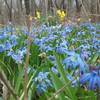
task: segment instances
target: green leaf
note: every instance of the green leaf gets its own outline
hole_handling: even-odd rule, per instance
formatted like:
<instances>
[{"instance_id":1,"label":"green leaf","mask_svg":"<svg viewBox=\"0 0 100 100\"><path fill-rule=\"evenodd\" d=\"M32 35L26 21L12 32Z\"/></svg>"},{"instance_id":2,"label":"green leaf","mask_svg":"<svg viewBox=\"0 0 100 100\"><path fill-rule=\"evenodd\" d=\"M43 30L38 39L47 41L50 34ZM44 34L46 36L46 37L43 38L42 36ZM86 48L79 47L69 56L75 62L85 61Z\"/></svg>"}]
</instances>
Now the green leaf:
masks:
<instances>
[{"instance_id":1,"label":"green leaf","mask_svg":"<svg viewBox=\"0 0 100 100\"><path fill-rule=\"evenodd\" d=\"M54 86L56 91L63 87L64 84L62 82L55 74L51 72L51 78L52 76ZM59 100L66 100L65 97L65 96L64 92L62 92L59 94L58 95Z\"/></svg>"},{"instance_id":2,"label":"green leaf","mask_svg":"<svg viewBox=\"0 0 100 100\"><path fill-rule=\"evenodd\" d=\"M20 93L20 86L22 85L23 79L23 68L20 67L22 66L19 66L20 68L18 76L16 77L15 90L17 94Z\"/></svg>"},{"instance_id":3,"label":"green leaf","mask_svg":"<svg viewBox=\"0 0 100 100\"><path fill-rule=\"evenodd\" d=\"M63 84L67 84L69 81L66 76L64 69L61 63L61 58L59 54L58 56L55 52L54 54L56 58L56 62L58 66L59 67L57 67L59 72L61 75L62 81L63 79ZM74 89L72 88L70 84L69 83L67 88L66 86L66 91L71 99L74 100L78 100L76 98Z\"/></svg>"}]
</instances>

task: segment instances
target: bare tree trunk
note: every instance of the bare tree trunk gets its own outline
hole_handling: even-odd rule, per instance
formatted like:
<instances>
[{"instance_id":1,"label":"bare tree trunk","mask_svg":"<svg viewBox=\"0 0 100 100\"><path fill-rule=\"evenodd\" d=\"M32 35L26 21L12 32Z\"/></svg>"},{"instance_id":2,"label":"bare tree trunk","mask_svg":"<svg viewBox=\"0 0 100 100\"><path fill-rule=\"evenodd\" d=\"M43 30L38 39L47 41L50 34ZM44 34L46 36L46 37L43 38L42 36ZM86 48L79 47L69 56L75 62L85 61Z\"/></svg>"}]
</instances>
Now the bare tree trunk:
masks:
<instances>
[{"instance_id":1,"label":"bare tree trunk","mask_svg":"<svg viewBox=\"0 0 100 100\"><path fill-rule=\"evenodd\" d=\"M97 0L97 14L100 15L100 0ZM100 23L100 16L97 16L97 21L99 21Z\"/></svg>"},{"instance_id":2,"label":"bare tree trunk","mask_svg":"<svg viewBox=\"0 0 100 100\"><path fill-rule=\"evenodd\" d=\"M9 22L12 22L12 0L10 2L10 6L7 1L8 0L4 0L6 5L7 5L9 17Z\"/></svg>"},{"instance_id":3,"label":"bare tree trunk","mask_svg":"<svg viewBox=\"0 0 100 100\"><path fill-rule=\"evenodd\" d=\"M3 1L1 0L0 3L0 23L3 24L4 24L3 13L2 15L3 9L2 10L3 6L2 5Z\"/></svg>"},{"instance_id":4,"label":"bare tree trunk","mask_svg":"<svg viewBox=\"0 0 100 100\"><path fill-rule=\"evenodd\" d=\"M30 15L30 0L24 0L25 3L26 15Z\"/></svg>"},{"instance_id":5,"label":"bare tree trunk","mask_svg":"<svg viewBox=\"0 0 100 100\"><path fill-rule=\"evenodd\" d=\"M90 9L91 14L96 14L96 1L98 0L91 0L91 11ZM91 17L91 21L94 22L96 21L96 16L92 15Z\"/></svg>"},{"instance_id":6,"label":"bare tree trunk","mask_svg":"<svg viewBox=\"0 0 100 100\"><path fill-rule=\"evenodd\" d=\"M81 5L78 0L75 0L76 4L76 15L79 19L80 16L81 10Z\"/></svg>"}]
</instances>

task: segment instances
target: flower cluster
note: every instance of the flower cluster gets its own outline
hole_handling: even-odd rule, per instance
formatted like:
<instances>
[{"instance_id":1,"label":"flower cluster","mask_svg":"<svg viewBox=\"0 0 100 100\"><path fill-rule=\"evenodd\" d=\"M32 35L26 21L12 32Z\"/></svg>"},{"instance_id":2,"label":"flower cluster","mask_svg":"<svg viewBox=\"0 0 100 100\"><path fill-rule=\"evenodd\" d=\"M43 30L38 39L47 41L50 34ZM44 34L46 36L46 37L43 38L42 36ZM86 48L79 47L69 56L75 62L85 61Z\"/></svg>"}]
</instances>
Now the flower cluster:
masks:
<instances>
[{"instance_id":1,"label":"flower cluster","mask_svg":"<svg viewBox=\"0 0 100 100\"><path fill-rule=\"evenodd\" d=\"M26 53L26 47L27 41L26 39L28 35L31 35L32 41L30 52L30 55L32 59L30 59L30 66L33 66L33 58L37 57L35 63L35 64L40 63L42 63L40 60L40 58L46 56L45 58L50 62L49 68L48 69L47 67L45 72L44 68L42 71L44 72L39 72L37 76L33 79L35 83L37 91L40 93L45 92L49 87L53 87L52 86L50 79L48 77L49 73L49 69L53 72L60 78L60 73L58 70L58 68L55 55L53 54L56 53L61 59L62 69L64 69L66 73L66 78L70 81L71 81L75 78L73 77L77 77L77 79L72 82L72 86L78 86L77 81L80 81L80 84L85 85L90 89L94 90L92 89L100 88L100 84L99 86L100 80L100 74L97 73L99 72L94 70L92 71L89 70L89 66L90 64L99 65L100 67L99 63L98 58L100 52L100 48L99 43L100 45L99 35L100 29L97 29L97 26L90 23L85 23L87 24L82 24L78 27L69 25L63 26L62 25L50 26L42 25L37 27L32 28L32 33L29 33L26 28L27 27L23 27L20 31L21 31L21 34L14 34L16 31L15 29L7 28L0 30L0 54L2 58L2 54L5 53L5 56L9 58L12 58L18 65L18 63L23 64L24 62L24 57ZM67 15L62 11L58 10L57 13L61 19L64 19L65 15ZM37 17L40 18L40 15L38 11L37 13ZM44 66L44 60L43 65L39 64L37 65ZM11 30L13 34L11 34ZM31 34L34 33L36 34Z\"/></svg>"},{"instance_id":2,"label":"flower cluster","mask_svg":"<svg viewBox=\"0 0 100 100\"><path fill-rule=\"evenodd\" d=\"M59 18L60 16L60 20L63 21L66 15L64 11L58 10L57 9L57 14Z\"/></svg>"},{"instance_id":3,"label":"flower cluster","mask_svg":"<svg viewBox=\"0 0 100 100\"><path fill-rule=\"evenodd\" d=\"M51 82L48 78L48 76L49 72L39 72L37 76L38 77L34 77L36 78L32 81L34 81L36 85L36 89L39 94L40 92L40 94L44 92L50 87L52 87L52 83Z\"/></svg>"},{"instance_id":4,"label":"flower cluster","mask_svg":"<svg viewBox=\"0 0 100 100\"><path fill-rule=\"evenodd\" d=\"M91 72L87 73L86 73L80 77L80 83L83 85L87 83L88 84L88 88L92 90L100 89L100 74L99 70L92 70Z\"/></svg>"},{"instance_id":5,"label":"flower cluster","mask_svg":"<svg viewBox=\"0 0 100 100\"><path fill-rule=\"evenodd\" d=\"M3 52L11 49L17 45L17 38L19 38L15 35L7 34L6 30L4 33L3 31L0 35L0 41L1 39L0 44L0 52Z\"/></svg>"}]
</instances>

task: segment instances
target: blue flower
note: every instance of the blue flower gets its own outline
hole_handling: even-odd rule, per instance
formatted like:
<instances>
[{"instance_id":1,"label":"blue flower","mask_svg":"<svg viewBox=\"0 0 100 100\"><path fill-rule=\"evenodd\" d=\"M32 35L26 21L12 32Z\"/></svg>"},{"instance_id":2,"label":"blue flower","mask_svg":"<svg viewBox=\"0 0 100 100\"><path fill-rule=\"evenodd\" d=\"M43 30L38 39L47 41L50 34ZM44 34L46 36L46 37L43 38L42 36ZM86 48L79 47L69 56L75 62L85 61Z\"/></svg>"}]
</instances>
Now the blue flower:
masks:
<instances>
[{"instance_id":1,"label":"blue flower","mask_svg":"<svg viewBox=\"0 0 100 100\"><path fill-rule=\"evenodd\" d=\"M39 94L43 93L44 92L50 87L52 87L51 81L48 79L48 74L50 73L46 72L39 72L37 76L38 77L34 77L36 78L32 80L34 81L36 85L36 89Z\"/></svg>"},{"instance_id":2,"label":"blue flower","mask_svg":"<svg viewBox=\"0 0 100 100\"><path fill-rule=\"evenodd\" d=\"M56 60L54 56L50 55L49 54L48 58L54 65Z\"/></svg>"},{"instance_id":3,"label":"blue flower","mask_svg":"<svg viewBox=\"0 0 100 100\"><path fill-rule=\"evenodd\" d=\"M57 48L56 46L56 52L60 54L65 54L67 50L67 48L58 46Z\"/></svg>"},{"instance_id":4,"label":"blue flower","mask_svg":"<svg viewBox=\"0 0 100 100\"><path fill-rule=\"evenodd\" d=\"M76 80L72 75L68 74L66 76L69 81L71 81L72 88L73 87L78 86L78 81L79 80L78 76Z\"/></svg>"},{"instance_id":5,"label":"blue flower","mask_svg":"<svg viewBox=\"0 0 100 100\"><path fill-rule=\"evenodd\" d=\"M97 30L96 29L95 25L94 27L93 24L88 22L89 23L83 23L79 26L85 26L88 30L93 31Z\"/></svg>"},{"instance_id":6,"label":"blue flower","mask_svg":"<svg viewBox=\"0 0 100 100\"><path fill-rule=\"evenodd\" d=\"M80 57L80 55L74 52L68 52L67 50L68 57L67 57L63 60L63 64L65 64L65 68L74 69L76 69L78 66L81 72L86 72L84 71L88 70L88 67L84 60Z\"/></svg>"},{"instance_id":7,"label":"blue flower","mask_svg":"<svg viewBox=\"0 0 100 100\"><path fill-rule=\"evenodd\" d=\"M65 54L66 53L68 49L67 44L68 44L63 38L62 41L57 47L56 45L56 52L60 54Z\"/></svg>"},{"instance_id":8,"label":"blue flower","mask_svg":"<svg viewBox=\"0 0 100 100\"><path fill-rule=\"evenodd\" d=\"M9 39L11 42L12 46L16 46L17 44L17 38L19 38L15 35L11 35L10 34Z\"/></svg>"},{"instance_id":9,"label":"blue flower","mask_svg":"<svg viewBox=\"0 0 100 100\"><path fill-rule=\"evenodd\" d=\"M8 35L4 32L3 31L1 35L0 33L0 40L6 38L7 36Z\"/></svg>"},{"instance_id":10,"label":"blue flower","mask_svg":"<svg viewBox=\"0 0 100 100\"><path fill-rule=\"evenodd\" d=\"M87 60L91 54L92 53L86 50L82 50L81 53L81 57L85 60Z\"/></svg>"},{"instance_id":11,"label":"blue flower","mask_svg":"<svg viewBox=\"0 0 100 100\"><path fill-rule=\"evenodd\" d=\"M69 26L65 27L65 29L66 33L70 33L72 31L72 27L70 26Z\"/></svg>"},{"instance_id":12,"label":"blue flower","mask_svg":"<svg viewBox=\"0 0 100 100\"><path fill-rule=\"evenodd\" d=\"M52 51L54 49L48 45L44 47L44 51L47 52Z\"/></svg>"},{"instance_id":13,"label":"blue flower","mask_svg":"<svg viewBox=\"0 0 100 100\"><path fill-rule=\"evenodd\" d=\"M7 55L13 57L11 58L17 62L15 63L22 63L22 56L18 54L14 53L14 51L9 51Z\"/></svg>"},{"instance_id":14,"label":"blue flower","mask_svg":"<svg viewBox=\"0 0 100 100\"><path fill-rule=\"evenodd\" d=\"M4 45L6 47L3 49L7 50L10 50L12 47L11 43L7 41L6 41Z\"/></svg>"},{"instance_id":15,"label":"blue flower","mask_svg":"<svg viewBox=\"0 0 100 100\"><path fill-rule=\"evenodd\" d=\"M12 57L16 62L17 63L22 63L22 59L23 59L21 55L15 54L13 54Z\"/></svg>"},{"instance_id":16,"label":"blue flower","mask_svg":"<svg viewBox=\"0 0 100 100\"><path fill-rule=\"evenodd\" d=\"M100 90L100 76L98 72L99 71L94 71L96 70L93 71L89 73L83 74L80 78L80 82L82 85L86 83L88 83L88 88L92 90L99 88Z\"/></svg>"},{"instance_id":17,"label":"blue flower","mask_svg":"<svg viewBox=\"0 0 100 100\"><path fill-rule=\"evenodd\" d=\"M4 51L5 49L4 50L4 45L2 44L0 44L0 53Z\"/></svg>"},{"instance_id":18,"label":"blue flower","mask_svg":"<svg viewBox=\"0 0 100 100\"><path fill-rule=\"evenodd\" d=\"M56 67L55 66L51 68L51 71L58 75L59 73Z\"/></svg>"},{"instance_id":19,"label":"blue flower","mask_svg":"<svg viewBox=\"0 0 100 100\"><path fill-rule=\"evenodd\" d=\"M26 53L26 48L21 48L15 52L13 51L9 51L7 55L7 56L11 56L13 60L17 63L22 63L23 61L24 56Z\"/></svg>"}]
</instances>

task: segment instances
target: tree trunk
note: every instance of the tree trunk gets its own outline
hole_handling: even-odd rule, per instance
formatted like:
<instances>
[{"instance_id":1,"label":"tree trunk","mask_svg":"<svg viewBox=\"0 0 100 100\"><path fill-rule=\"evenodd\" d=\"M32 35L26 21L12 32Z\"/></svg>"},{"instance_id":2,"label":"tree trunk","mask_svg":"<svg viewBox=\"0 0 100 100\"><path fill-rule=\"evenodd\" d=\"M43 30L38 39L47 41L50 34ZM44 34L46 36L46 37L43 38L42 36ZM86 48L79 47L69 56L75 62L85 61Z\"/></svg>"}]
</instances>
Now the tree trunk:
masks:
<instances>
[{"instance_id":1,"label":"tree trunk","mask_svg":"<svg viewBox=\"0 0 100 100\"><path fill-rule=\"evenodd\" d=\"M76 4L76 15L79 19L81 11L81 6L78 0L75 0Z\"/></svg>"},{"instance_id":2,"label":"tree trunk","mask_svg":"<svg viewBox=\"0 0 100 100\"><path fill-rule=\"evenodd\" d=\"M30 15L30 0L24 0L25 3L26 15Z\"/></svg>"}]
</instances>

